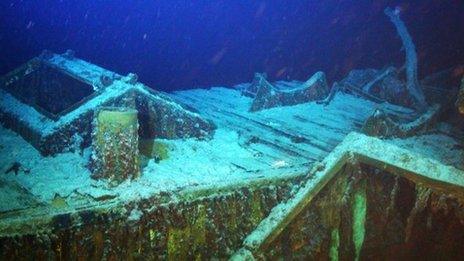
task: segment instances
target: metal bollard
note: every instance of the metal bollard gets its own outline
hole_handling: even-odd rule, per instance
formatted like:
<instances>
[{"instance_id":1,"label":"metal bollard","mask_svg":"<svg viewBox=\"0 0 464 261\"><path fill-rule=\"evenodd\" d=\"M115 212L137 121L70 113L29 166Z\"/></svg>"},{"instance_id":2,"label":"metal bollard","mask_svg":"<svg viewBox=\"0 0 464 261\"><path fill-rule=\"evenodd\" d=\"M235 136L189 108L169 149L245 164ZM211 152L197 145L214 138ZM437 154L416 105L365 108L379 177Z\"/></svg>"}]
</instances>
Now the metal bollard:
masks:
<instances>
[{"instance_id":1,"label":"metal bollard","mask_svg":"<svg viewBox=\"0 0 464 261\"><path fill-rule=\"evenodd\" d=\"M106 107L97 111L94 119L93 142L93 152L92 157L93 167L93 178L104 178L109 180L114 184L118 184L128 179L134 179L140 175L140 164L138 144L138 129L137 110L128 108Z\"/></svg>"}]
</instances>

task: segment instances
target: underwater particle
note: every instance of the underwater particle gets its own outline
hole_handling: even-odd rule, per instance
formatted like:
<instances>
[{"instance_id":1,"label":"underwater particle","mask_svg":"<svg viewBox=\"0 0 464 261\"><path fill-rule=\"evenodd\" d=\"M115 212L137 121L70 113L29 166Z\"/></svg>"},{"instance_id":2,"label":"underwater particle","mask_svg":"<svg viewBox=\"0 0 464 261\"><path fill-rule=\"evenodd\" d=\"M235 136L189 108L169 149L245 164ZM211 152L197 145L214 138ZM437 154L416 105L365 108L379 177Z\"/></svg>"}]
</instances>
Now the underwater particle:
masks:
<instances>
[{"instance_id":1,"label":"underwater particle","mask_svg":"<svg viewBox=\"0 0 464 261\"><path fill-rule=\"evenodd\" d=\"M26 29L29 29L33 27L34 26L34 22L33 21L29 21L29 22L26 27Z\"/></svg>"},{"instance_id":2,"label":"underwater particle","mask_svg":"<svg viewBox=\"0 0 464 261\"><path fill-rule=\"evenodd\" d=\"M276 72L275 77L278 78L282 76L284 74L285 74L288 68L286 67L284 67L282 68Z\"/></svg>"},{"instance_id":3,"label":"underwater particle","mask_svg":"<svg viewBox=\"0 0 464 261\"><path fill-rule=\"evenodd\" d=\"M289 165L285 160L277 160L272 163L272 168L281 168L285 167Z\"/></svg>"},{"instance_id":4,"label":"underwater particle","mask_svg":"<svg viewBox=\"0 0 464 261\"><path fill-rule=\"evenodd\" d=\"M18 172L19 172L22 165L18 162L16 161L14 162L13 162L11 166L5 171L5 174L7 174L11 172L14 172L16 176L17 174L18 176Z\"/></svg>"},{"instance_id":5,"label":"underwater particle","mask_svg":"<svg viewBox=\"0 0 464 261\"><path fill-rule=\"evenodd\" d=\"M210 64L215 65L219 63L223 58L227 51L227 47L224 47L214 55L209 61Z\"/></svg>"}]
</instances>

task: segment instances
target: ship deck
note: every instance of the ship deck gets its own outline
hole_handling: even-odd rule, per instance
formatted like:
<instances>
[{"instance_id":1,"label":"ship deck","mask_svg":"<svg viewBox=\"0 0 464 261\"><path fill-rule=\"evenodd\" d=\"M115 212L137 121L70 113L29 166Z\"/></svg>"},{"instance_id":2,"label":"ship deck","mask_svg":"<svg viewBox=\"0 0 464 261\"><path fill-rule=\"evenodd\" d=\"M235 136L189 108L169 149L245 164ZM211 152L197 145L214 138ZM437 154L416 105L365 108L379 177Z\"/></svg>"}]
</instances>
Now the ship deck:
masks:
<instances>
[{"instance_id":1,"label":"ship deck","mask_svg":"<svg viewBox=\"0 0 464 261\"><path fill-rule=\"evenodd\" d=\"M409 109L388 104L379 104L353 95L340 92L336 94L334 100L327 105L323 105L313 102L292 106L278 107L256 112L248 112L253 99L242 95L238 90L218 87L206 90L198 89L176 92L171 96L176 100L198 110L202 116L215 122L220 128L233 130L239 134L241 144L256 155L253 161L247 162L238 160L233 163L248 171L253 171L259 169L264 169L275 166L277 161L286 166L295 166L312 163L321 160L331 152L344 138L347 134L353 131L360 132L364 122L380 106L389 113L393 114L406 121L414 117L413 112Z\"/></svg>"},{"instance_id":2,"label":"ship deck","mask_svg":"<svg viewBox=\"0 0 464 261\"><path fill-rule=\"evenodd\" d=\"M195 89L170 93L171 98L184 104L219 126L212 140L162 140L169 147L169 158L158 163L151 161L144 167L142 177L133 181L128 181L116 187L110 187L106 182L92 180L86 166L90 151L62 153L54 157L44 157L28 143L15 133L2 127L0 138L0 216L0 234L27 232L45 226L56 216L80 211L118 208L135 201L158 198L157 202L181 201L234 190L244 187L279 184L304 177L314 163L323 160L351 131L359 132L365 120L379 107L405 121L414 117L411 110L397 106L377 103L347 93L338 93L330 104L326 106L314 102L292 106L275 108L254 113L248 112L252 99L244 96L236 89L217 87L208 89ZM446 164L453 165L460 164L461 152L457 152L458 142L445 131L438 130L431 136L392 141L403 147L425 153ZM18 173L7 172L15 161L22 165Z\"/></svg>"}]
</instances>

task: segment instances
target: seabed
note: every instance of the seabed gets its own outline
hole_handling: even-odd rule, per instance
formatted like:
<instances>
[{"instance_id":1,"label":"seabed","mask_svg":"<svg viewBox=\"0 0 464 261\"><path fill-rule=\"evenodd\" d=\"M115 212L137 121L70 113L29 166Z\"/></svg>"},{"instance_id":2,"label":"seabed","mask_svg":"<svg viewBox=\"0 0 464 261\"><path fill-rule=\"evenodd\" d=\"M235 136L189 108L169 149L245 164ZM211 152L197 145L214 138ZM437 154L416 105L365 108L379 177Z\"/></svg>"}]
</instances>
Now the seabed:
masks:
<instances>
[{"instance_id":1,"label":"seabed","mask_svg":"<svg viewBox=\"0 0 464 261\"><path fill-rule=\"evenodd\" d=\"M122 76L79 59L68 53L61 55L45 53L3 78L0 93L0 198L0 259L130 259L251 259L340 259L459 258L464 253L464 184L462 134L448 123L438 120L401 138L365 136L365 124L380 108L398 122L409 123L421 118L411 109L387 103L380 103L354 93L339 91L328 104L311 101L293 105L249 111L254 99L242 94L251 84L242 84L233 88L217 87L165 93L154 91L138 82L134 75ZM105 179L94 179L90 169L93 117L99 106L131 106L139 111L140 176L116 185ZM302 82L276 82L280 89L298 87ZM48 101L41 97L45 91L52 98Z\"/></svg>"}]
</instances>

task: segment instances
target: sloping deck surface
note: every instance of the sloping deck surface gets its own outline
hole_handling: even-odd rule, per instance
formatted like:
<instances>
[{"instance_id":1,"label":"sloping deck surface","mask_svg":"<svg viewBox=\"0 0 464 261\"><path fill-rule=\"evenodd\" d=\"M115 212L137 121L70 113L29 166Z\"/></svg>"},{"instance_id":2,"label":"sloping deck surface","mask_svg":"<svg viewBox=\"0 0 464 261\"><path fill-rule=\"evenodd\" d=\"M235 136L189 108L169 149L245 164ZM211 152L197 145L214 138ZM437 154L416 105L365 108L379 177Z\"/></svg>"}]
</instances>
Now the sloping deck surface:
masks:
<instances>
[{"instance_id":1,"label":"sloping deck surface","mask_svg":"<svg viewBox=\"0 0 464 261\"><path fill-rule=\"evenodd\" d=\"M199 111L202 116L213 121L221 128L230 129L238 132L244 145L259 157L259 162L264 165L281 164L288 166L295 166L320 161L332 151L344 138L349 132L360 131L364 122L374 111L377 107L381 106L389 113L397 115L401 119L409 119L413 117L411 110L393 105L381 105L353 95L342 93L338 93L330 104L326 106L313 102L293 106L274 108L257 112L247 112L253 99L241 95L239 90L216 87L208 90L202 89L196 89L185 91L176 92L171 96L176 100L186 104ZM249 171L264 167L251 161L251 164L242 161L234 163Z\"/></svg>"}]
</instances>

